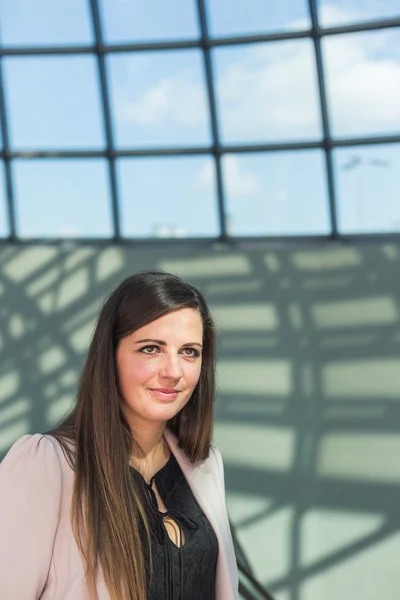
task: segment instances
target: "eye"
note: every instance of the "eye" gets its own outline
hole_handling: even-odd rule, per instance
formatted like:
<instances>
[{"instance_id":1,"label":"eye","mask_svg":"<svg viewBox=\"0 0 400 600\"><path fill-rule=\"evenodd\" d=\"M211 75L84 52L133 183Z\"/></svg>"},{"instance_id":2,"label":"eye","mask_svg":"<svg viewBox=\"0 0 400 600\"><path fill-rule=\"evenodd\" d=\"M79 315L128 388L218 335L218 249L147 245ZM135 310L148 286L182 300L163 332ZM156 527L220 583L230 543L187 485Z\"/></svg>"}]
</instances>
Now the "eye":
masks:
<instances>
[{"instance_id":1,"label":"eye","mask_svg":"<svg viewBox=\"0 0 400 600\"><path fill-rule=\"evenodd\" d=\"M158 346L152 345L147 345L149 346L142 347L139 351L139 352L150 355L155 354L160 350Z\"/></svg>"},{"instance_id":2,"label":"eye","mask_svg":"<svg viewBox=\"0 0 400 600\"><path fill-rule=\"evenodd\" d=\"M196 358L200 356L200 352L196 349L195 348L185 347L183 350L184 355L190 358Z\"/></svg>"}]
</instances>

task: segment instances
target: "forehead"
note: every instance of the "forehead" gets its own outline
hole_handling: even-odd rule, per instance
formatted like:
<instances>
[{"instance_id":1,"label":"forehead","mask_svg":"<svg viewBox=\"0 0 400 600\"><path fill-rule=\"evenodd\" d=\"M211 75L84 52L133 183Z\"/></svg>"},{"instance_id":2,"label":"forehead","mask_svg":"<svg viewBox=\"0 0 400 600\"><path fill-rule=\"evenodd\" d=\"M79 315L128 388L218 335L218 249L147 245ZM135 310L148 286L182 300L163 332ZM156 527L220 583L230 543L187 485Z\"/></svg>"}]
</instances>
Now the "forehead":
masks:
<instances>
[{"instance_id":1,"label":"forehead","mask_svg":"<svg viewBox=\"0 0 400 600\"><path fill-rule=\"evenodd\" d=\"M156 338L168 341L168 339L180 339L182 343L188 342L201 342L203 334L203 325L201 316L198 310L189 308L185 308L168 314L155 320L134 332L131 336L135 339L148 338Z\"/></svg>"}]
</instances>

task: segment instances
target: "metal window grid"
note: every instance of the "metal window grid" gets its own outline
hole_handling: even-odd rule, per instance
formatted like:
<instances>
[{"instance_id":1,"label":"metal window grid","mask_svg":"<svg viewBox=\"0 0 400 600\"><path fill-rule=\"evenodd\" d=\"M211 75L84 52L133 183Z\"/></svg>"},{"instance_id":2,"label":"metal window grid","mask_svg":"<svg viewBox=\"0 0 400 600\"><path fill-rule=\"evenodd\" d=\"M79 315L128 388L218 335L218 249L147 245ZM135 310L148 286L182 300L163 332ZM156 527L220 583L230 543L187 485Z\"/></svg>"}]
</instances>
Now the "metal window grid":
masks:
<instances>
[{"instance_id":1,"label":"metal window grid","mask_svg":"<svg viewBox=\"0 0 400 600\"><path fill-rule=\"evenodd\" d=\"M400 27L400 17L335 27L321 28L318 21L317 0L307 0L311 19L311 28L307 30L214 38L210 38L205 0L196 0L200 34L199 40L170 41L126 44L105 44L103 37L98 0L89 0L94 37L94 44L82 45L34 47L0 47L0 118L3 141L0 157L4 162L9 235L0 242L26 244L64 242L63 238L36 238L22 239L18 237L18 225L16 221L14 183L11 170L11 160L18 158L84 158L102 157L107 159L110 183L113 221L113 236L109 238L67 238L69 243L144 243L171 242L180 244L198 242L209 244L213 242L251 244L265 241L286 242L314 241L318 243L330 240L341 240L346 241L363 240L400 239L400 234L367 234L345 235L337 231L336 196L332 159L332 150L340 147L400 142L400 135L332 139L327 105L324 67L321 50L321 39L327 36ZM305 38L311 39L314 45L320 106L323 130L322 140L282 143L221 145L216 107L211 49L217 47ZM110 53L174 50L185 50L194 47L202 51L204 62L212 137L211 146L169 148L165 147L119 150L114 146L107 72L105 66L105 56ZM2 70L2 58L6 56L69 55L90 54L96 56L99 75L103 122L106 135L106 147L104 151L61 150L11 151L9 141L7 112L4 99L4 80ZM322 149L325 155L331 227L330 235L235 236L227 234L224 189L222 178L221 157L228 153L269 152L307 149ZM136 239L121 236L118 181L115 162L119 157L202 155L213 155L216 168L216 180L220 230L219 237L181 240L163 238Z\"/></svg>"}]
</instances>

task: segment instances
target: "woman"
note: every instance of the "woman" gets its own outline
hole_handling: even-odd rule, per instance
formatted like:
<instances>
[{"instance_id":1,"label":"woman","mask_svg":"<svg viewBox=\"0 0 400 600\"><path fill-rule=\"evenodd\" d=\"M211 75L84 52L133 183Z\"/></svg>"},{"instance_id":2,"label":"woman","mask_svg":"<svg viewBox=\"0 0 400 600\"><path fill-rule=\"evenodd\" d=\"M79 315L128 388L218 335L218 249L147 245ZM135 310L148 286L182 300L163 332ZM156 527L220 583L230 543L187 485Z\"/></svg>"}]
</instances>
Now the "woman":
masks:
<instances>
[{"instance_id":1,"label":"woman","mask_svg":"<svg viewBox=\"0 0 400 600\"><path fill-rule=\"evenodd\" d=\"M200 292L176 276L160 272L142 272L125 279L110 296L101 310L83 370L75 406L71 414L55 429L43 435L24 436L13 445L0 467L0 597L5 600L238 600L236 563L225 505L223 471L220 453L211 443L214 396L214 327L208 308Z\"/></svg>"}]
</instances>

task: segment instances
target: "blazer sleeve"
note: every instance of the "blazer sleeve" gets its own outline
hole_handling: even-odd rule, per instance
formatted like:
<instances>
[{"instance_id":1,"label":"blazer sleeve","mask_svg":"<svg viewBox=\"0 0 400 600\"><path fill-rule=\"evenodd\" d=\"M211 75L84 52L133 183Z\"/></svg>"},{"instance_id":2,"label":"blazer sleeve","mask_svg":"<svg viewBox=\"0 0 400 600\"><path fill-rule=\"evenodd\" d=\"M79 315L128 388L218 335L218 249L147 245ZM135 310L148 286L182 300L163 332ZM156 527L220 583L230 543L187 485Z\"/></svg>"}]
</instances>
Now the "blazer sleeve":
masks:
<instances>
[{"instance_id":1,"label":"blazer sleeve","mask_svg":"<svg viewBox=\"0 0 400 600\"><path fill-rule=\"evenodd\" d=\"M223 509L223 521L225 521L224 534L226 558L229 566L229 577L231 581L234 598L238 598L239 578L238 573L238 569L231 529L226 503L225 482L223 460L219 450L214 444L212 447L216 461L219 478L221 497L221 505Z\"/></svg>"},{"instance_id":2,"label":"blazer sleeve","mask_svg":"<svg viewBox=\"0 0 400 600\"><path fill-rule=\"evenodd\" d=\"M217 466L221 488L224 496L225 498L225 484L224 471L223 462L222 458L221 453L218 448L214 445L212 445L212 450L213 450Z\"/></svg>"},{"instance_id":3,"label":"blazer sleeve","mask_svg":"<svg viewBox=\"0 0 400 600\"><path fill-rule=\"evenodd\" d=\"M62 487L61 468L59 456L51 440L39 434L22 436L12 447L0 465L0 597L9 600L35 600L39 599L45 586L51 564L54 541L60 513Z\"/></svg>"}]
</instances>

